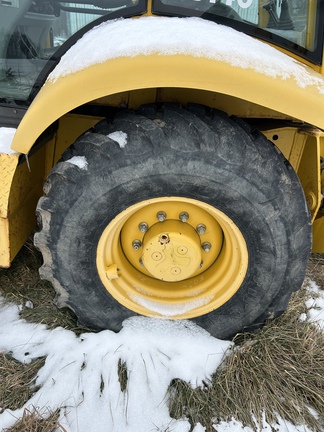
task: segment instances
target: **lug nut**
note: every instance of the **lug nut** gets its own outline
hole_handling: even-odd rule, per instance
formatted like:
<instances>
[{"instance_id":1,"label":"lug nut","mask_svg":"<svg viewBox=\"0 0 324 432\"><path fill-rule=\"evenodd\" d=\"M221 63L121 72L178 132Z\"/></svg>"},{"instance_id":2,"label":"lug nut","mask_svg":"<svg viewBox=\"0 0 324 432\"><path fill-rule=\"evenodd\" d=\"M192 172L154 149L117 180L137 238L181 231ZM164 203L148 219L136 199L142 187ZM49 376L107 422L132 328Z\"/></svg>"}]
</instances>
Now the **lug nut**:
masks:
<instances>
[{"instance_id":1,"label":"lug nut","mask_svg":"<svg viewBox=\"0 0 324 432\"><path fill-rule=\"evenodd\" d=\"M199 232L197 233L201 235L205 233L206 231L206 226L203 224L198 224L196 228L196 231Z\"/></svg>"},{"instance_id":2,"label":"lug nut","mask_svg":"<svg viewBox=\"0 0 324 432\"><path fill-rule=\"evenodd\" d=\"M187 222L189 218L189 214L186 212L181 212L179 215L179 219L183 222Z\"/></svg>"},{"instance_id":3,"label":"lug nut","mask_svg":"<svg viewBox=\"0 0 324 432\"><path fill-rule=\"evenodd\" d=\"M141 241L139 240L135 240L132 242L132 246L134 250L139 250L142 245Z\"/></svg>"},{"instance_id":4,"label":"lug nut","mask_svg":"<svg viewBox=\"0 0 324 432\"><path fill-rule=\"evenodd\" d=\"M141 222L138 226L139 230L144 233L147 232L148 228L148 224L145 222Z\"/></svg>"},{"instance_id":5,"label":"lug nut","mask_svg":"<svg viewBox=\"0 0 324 432\"><path fill-rule=\"evenodd\" d=\"M163 211L159 211L156 216L159 221L161 222L165 221L166 217L166 213Z\"/></svg>"},{"instance_id":6,"label":"lug nut","mask_svg":"<svg viewBox=\"0 0 324 432\"><path fill-rule=\"evenodd\" d=\"M140 266L144 267L144 264L141 257L139 260L139 262Z\"/></svg>"},{"instance_id":7,"label":"lug nut","mask_svg":"<svg viewBox=\"0 0 324 432\"><path fill-rule=\"evenodd\" d=\"M202 250L203 248L204 252L209 252L211 248L211 244L208 242L204 242L202 245Z\"/></svg>"}]
</instances>

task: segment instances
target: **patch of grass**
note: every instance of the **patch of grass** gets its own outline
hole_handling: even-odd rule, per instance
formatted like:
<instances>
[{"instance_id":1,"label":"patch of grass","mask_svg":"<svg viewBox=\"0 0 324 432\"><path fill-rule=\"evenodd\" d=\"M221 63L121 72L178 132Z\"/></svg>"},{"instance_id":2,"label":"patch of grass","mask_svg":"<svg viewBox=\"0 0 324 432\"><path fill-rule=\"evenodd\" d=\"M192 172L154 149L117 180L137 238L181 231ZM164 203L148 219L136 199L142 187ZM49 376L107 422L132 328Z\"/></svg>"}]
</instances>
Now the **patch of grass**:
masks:
<instances>
[{"instance_id":1,"label":"patch of grass","mask_svg":"<svg viewBox=\"0 0 324 432\"><path fill-rule=\"evenodd\" d=\"M276 423L277 414L294 424L305 424L316 432L324 431L324 334L313 324L300 321L299 316L306 311L305 300L308 293L303 289L294 294L286 312L278 318L266 324L263 328L252 334L238 335L235 340L235 346L228 354L222 365L216 372L211 383L207 383L202 389L193 389L184 381L176 380L169 387L170 415L175 418L187 417L194 426L198 421L206 427L206 432L216 432L212 425L219 421L234 418L256 429L256 424L261 423L264 413L267 421ZM28 321L45 323L49 328L61 326L79 333L89 330L78 326L75 316L67 309L57 309L53 302L55 292L49 283L39 279L38 270L41 264L41 256L29 240L26 244L9 269L0 269L0 295L8 301L22 305L21 316ZM35 391L34 384L36 375L44 360L40 359L28 365L23 365L4 354L0 354L0 399L2 408L15 409L24 405ZM41 416L35 409L25 410L24 416L8 432L48 431L65 430L57 423L58 412ZM324 255L315 254L311 258L308 269L308 276L324 290ZM126 387L127 379L125 364L120 362L118 372L122 391ZM314 409L318 414L318 418L313 416L309 409Z\"/></svg>"},{"instance_id":2,"label":"patch of grass","mask_svg":"<svg viewBox=\"0 0 324 432\"><path fill-rule=\"evenodd\" d=\"M29 409L25 409L22 417L18 419L14 426L4 429L4 432L66 432L66 429L61 426L58 421L59 415L59 411L51 412L46 410L41 413L41 412L33 407L34 408Z\"/></svg>"},{"instance_id":3,"label":"patch of grass","mask_svg":"<svg viewBox=\"0 0 324 432\"><path fill-rule=\"evenodd\" d=\"M58 309L55 305L55 291L50 283L40 279L38 271L42 263L42 258L40 254L33 245L32 239L29 239L13 262L9 269L0 269L0 294L6 301L20 305L23 308L20 314L22 318L29 322L46 324L50 330L59 326L75 331L78 334L91 330L85 327L79 326L76 318L72 311L66 308Z\"/></svg>"},{"instance_id":4,"label":"patch of grass","mask_svg":"<svg viewBox=\"0 0 324 432\"><path fill-rule=\"evenodd\" d=\"M170 405L171 415L177 418L187 416L193 425L198 422L205 426L207 432L215 432L211 425L219 420L229 420L233 418L255 429L257 425L261 426L264 413L266 420L276 425L277 415L295 425L302 424L317 432L324 430L324 334L313 324L300 321L298 316L305 311L306 290L303 289L294 295L286 312L277 319L270 322L254 334L237 335L235 345L213 377L211 386L206 384L205 388L192 390L188 384L181 381L175 381L170 388ZM309 408L317 411L318 419L313 415Z\"/></svg>"},{"instance_id":5,"label":"patch of grass","mask_svg":"<svg viewBox=\"0 0 324 432\"><path fill-rule=\"evenodd\" d=\"M324 290L324 254L312 254L311 258L309 261L308 266L307 273L310 279L314 280L321 289Z\"/></svg>"},{"instance_id":6,"label":"patch of grass","mask_svg":"<svg viewBox=\"0 0 324 432\"><path fill-rule=\"evenodd\" d=\"M125 362L120 359L119 358L118 365L118 380L120 384L120 388L122 392L124 392L126 391L128 378L127 373L127 367L126 362Z\"/></svg>"},{"instance_id":7,"label":"patch of grass","mask_svg":"<svg viewBox=\"0 0 324 432\"><path fill-rule=\"evenodd\" d=\"M18 409L28 401L37 389L35 386L35 382L36 376L39 370L44 364L45 360L43 359L38 359L29 364L23 364L14 359L7 354L0 353L0 374L1 378L0 383L0 398L1 404L0 409L0 413L9 408L13 410Z\"/></svg>"}]
</instances>

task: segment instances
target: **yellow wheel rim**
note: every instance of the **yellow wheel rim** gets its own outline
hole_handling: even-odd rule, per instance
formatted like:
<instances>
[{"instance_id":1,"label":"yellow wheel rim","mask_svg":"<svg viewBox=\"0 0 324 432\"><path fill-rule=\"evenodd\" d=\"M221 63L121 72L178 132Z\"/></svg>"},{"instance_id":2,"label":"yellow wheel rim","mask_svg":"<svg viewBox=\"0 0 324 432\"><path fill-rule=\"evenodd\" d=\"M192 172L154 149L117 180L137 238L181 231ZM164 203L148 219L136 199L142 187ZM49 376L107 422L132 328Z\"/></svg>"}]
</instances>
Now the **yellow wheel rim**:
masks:
<instances>
[{"instance_id":1,"label":"yellow wheel rim","mask_svg":"<svg viewBox=\"0 0 324 432\"><path fill-rule=\"evenodd\" d=\"M97 247L97 269L102 282L109 293L120 303L127 308L139 314L152 317L164 317L170 319L185 319L201 316L221 306L235 294L243 282L248 267L248 253L245 240L240 230L229 217L219 210L201 201L179 197L167 197L142 201L126 209L110 222L102 234Z\"/></svg>"}]
</instances>

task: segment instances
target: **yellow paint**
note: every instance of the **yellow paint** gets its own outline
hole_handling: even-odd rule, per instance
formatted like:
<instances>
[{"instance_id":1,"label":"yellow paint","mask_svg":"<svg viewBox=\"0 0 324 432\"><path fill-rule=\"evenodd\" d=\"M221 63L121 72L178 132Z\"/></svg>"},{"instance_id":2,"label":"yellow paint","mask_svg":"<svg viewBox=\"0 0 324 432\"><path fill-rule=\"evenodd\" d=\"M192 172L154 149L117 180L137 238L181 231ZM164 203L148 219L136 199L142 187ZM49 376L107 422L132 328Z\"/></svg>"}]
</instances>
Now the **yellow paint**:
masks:
<instances>
[{"instance_id":1,"label":"yellow paint","mask_svg":"<svg viewBox=\"0 0 324 432\"><path fill-rule=\"evenodd\" d=\"M11 262L10 255L9 229L9 222L7 218L4 218L0 217L0 268L3 267L9 267Z\"/></svg>"},{"instance_id":2,"label":"yellow paint","mask_svg":"<svg viewBox=\"0 0 324 432\"><path fill-rule=\"evenodd\" d=\"M324 197L323 199L321 210L313 224L313 247L312 251L315 253L324 253ZM323 198L324 196L324 133L323 136L319 137L320 143L320 155L323 161L321 164L321 169L323 170L321 174L321 191Z\"/></svg>"},{"instance_id":3,"label":"yellow paint","mask_svg":"<svg viewBox=\"0 0 324 432\"><path fill-rule=\"evenodd\" d=\"M59 131L44 145L28 157L29 168L24 155L14 154L0 154L0 267L9 267L11 262L36 226L35 208L38 200L42 195L43 184L50 170L60 157L63 151L74 142L79 135L99 121L99 117L79 116L70 114L61 118ZM19 155L21 160L18 166Z\"/></svg>"},{"instance_id":4,"label":"yellow paint","mask_svg":"<svg viewBox=\"0 0 324 432\"><path fill-rule=\"evenodd\" d=\"M0 154L0 171L1 175L0 186L0 267L9 267L11 260L11 254L9 236L9 209L8 204L11 187L13 178L15 173L19 158L19 154Z\"/></svg>"},{"instance_id":5,"label":"yellow paint","mask_svg":"<svg viewBox=\"0 0 324 432\"><path fill-rule=\"evenodd\" d=\"M283 128L271 129L263 131L264 135L276 145L291 164L297 173L302 185L305 194L306 200L309 206L313 223L317 215L322 202L321 171L320 163L321 147L321 142L323 142L324 134L322 131L310 127L300 128L287 127Z\"/></svg>"},{"instance_id":6,"label":"yellow paint","mask_svg":"<svg viewBox=\"0 0 324 432\"><path fill-rule=\"evenodd\" d=\"M29 168L26 162L19 164L14 176L10 193L8 206L10 216L9 223L10 221L9 229L11 252L10 250L11 260L16 255L27 238L36 227L36 218L35 211L37 202L43 192L43 188L45 173L45 155L46 149L43 145L38 151L29 157Z\"/></svg>"},{"instance_id":7,"label":"yellow paint","mask_svg":"<svg viewBox=\"0 0 324 432\"><path fill-rule=\"evenodd\" d=\"M320 218L316 219L314 223L313 224L313 243L312 252L315 253L324 253L324 215Z\"/></svg>"},{"instance_id":8,"label":"yellow paint","mask_svg":"<svg viewBox=\"0 0 324 432\"><path fill-rule=\"evenodd\" d=\"M130 90L165 87L175 88L198 89L219 93L239 98L311 124L320 128L324 128L324 99L315 86L300 88L292 78L286 80L270 78L251 69L244 69L214 60L183 55L169 56L150 55L131 58L117 58L82 70L59 79L55 83L47 82L29 108L18 129L13 141L12 148L23 153L28 153L39 135L50 125L62 116L76 107L91 101L105 96ZM309 68L309 73L316 76L324 81L322 77ZM124 73L129 70L133 73Z\"/></svg>"},{"instance_id":9,"label":"yellow paint","mask_svg":"<svg viewBox=\"0 0 324 432\"><path fill-rule=\"evenodd\" d=\"M193 276L199 268L202 261L202 250L199 236L195 229L190 224L181 222L180 220L168 220L164 222L158 222L153 225L144 236L142 248L142 262L144 266L153 278L171 282L175 282L187 279Z\"/></svg>"},{"instance_id":10,"label":"yellow paint","mask_svg":"<svg viewBox=\"0 0 324 432\"><path fill-rule=\"evenodd\" d=\"M129 261L135 269L151 277L151 273L139 262L142 260L148 262L148 259L142 256L150 237L155 233L156 235L161 234L160 230L171 229L170 222L161 224L157 222L157 212L164 211L168 220L176 221L179 223L180 215L184 210L181 202L178 207L173 201L164 202L162 209L159 200L154 204L150 202L150 212L147 211L147 207L143 207L142 211L138 210L128 217L123 226L120 238L122 248ZM215 218L210 214L199 207L186 202L186 210L189 215L189 225L192 230L204 221L204 223L208 228L205 233L199 235L201 243L209 241L212 245L212 249L211 253L205 253L200 250L203 255L204 266L200 268L194 268L193 274L197 275L211 266L219 254L223 240L223 235L220 226ZM195 234L190 230L186 230L187 240L194 244L196 238ZM144 244L143 248L137 250L133 248L131 239L139 241ZM149 229L147 233L139 231L139 226L143 221L148 225ZM178 226L178 232L181 232L184 224ZM149 267L153 266L152 262ZM176 231L174 227L173 232ZM184 231L181 235L185 234Z\"/></svg>"},{"instance_id":11,"label":"yellow paint","mask_svg":"<svg viewBox=\"0 0 324 432\"><path fill-rule=\"evenodd\" d=\"M242 284L247 270L248 262L248 253L245 241L239 229L224 213L201 201L179 197L155 198L140 202L126 209L110 222L100 238L97 250L97 265L98 273L107 291L120 303L129 309L146 316L168 316L168 318L191 318L205 314L219 307L232 297ZM180 222L179 215L184 212L190 216L186 222ZM156 214L162 211L167 215L165 221L159 221ZM140 222L147 222L148 230L144 232L139 229ZM166 266L161 273L156 263L164 261ZM204 224L206 229L199 233L196 229L199 224ZM204 250L202 245L208 241L211 245L210 250ZM141 246L134 249L133 240L140 241ZM187 247L193 249L188 255Z\"/></svg>"},{"instance_id":12,"label":"yellow paint","mask_svg":"<svg viewBox=\"0 0 324 432\"><path fill-rule=\"evenodd\" d=\"M56 122L58 126L54 136L30 159L33 166L30 174L24 161L17 169L18 155L0 155L0 266L8 266L35 224L34 210L45 177L64 151L83 132L94 125L100 118L69 113L75 108L92 101L100 105L136 108L143 103L171 101L184 103L194 102L217 108L240 117L299 120L324 130L324 96L313 86L300 88L293 79L284 80L271 78L249 69L243 69L210 59L182 55L174 56L151 55L115 59L88 68L60 79L54 83L46 83L28 110L19 127L13 141L13 148L19 152L27 154L44 131ZM322 175L322 187L319 171L319 153L324 157L323 136L314 137L310 131L300 131L296 128L280 128L263 132L271 139L276 134L279 138L274 142L290 161L300 177L313 216L315 237L314 244L324 252L324 229L317 213L324 188L324 180ZM324 68L302 60L311 75L324 80L317 72L324 74ZM308 22L312 23L315 11L313 1ZM298 57L281 49L293 58ZM260 19L265 19L264 10ZM310 36L307 43L313 43Z\"/></svg>"},{"instance_id":13,"label":"yellow paint","mask_svg":"<svg viewBox=\"0 0 324 432\"><path fill-rule=\"evenodd\" d=\"M19 158L19 154L4 154L0 153L0 167L1 177L0 200L0 217L4 218L8 218L8 200L13 177L18 163Z\"/></svg>"},{"instance_id":14,"label":"yellow paint","mask_svg":"<svg viewBox=\"0 0 324 432\"><path fill-rule=\"evenodd\" d=\"M304 151L302 154L298 168L297 173L303 187L306 199L310 209L312 217L313 223L320 207L322 198L321 197L321 189L320 166L320 140L319 136L308 136L306 142Z\"/></svg>"},{"instance_id":15,"label":"yellow paint","mask_svg":"<svg viewBox=\"0 0 324 432\"><path fill-rule=\"evenodd\" d=\"M262 133L279 148L287 160L289 160L293 167L297 171L300 161L301 156L303 152L307 136L305 133L302 134L299 128L293 127L281 127L277 128L264 130L261 129Z\"/></svg>"}]
</instances>

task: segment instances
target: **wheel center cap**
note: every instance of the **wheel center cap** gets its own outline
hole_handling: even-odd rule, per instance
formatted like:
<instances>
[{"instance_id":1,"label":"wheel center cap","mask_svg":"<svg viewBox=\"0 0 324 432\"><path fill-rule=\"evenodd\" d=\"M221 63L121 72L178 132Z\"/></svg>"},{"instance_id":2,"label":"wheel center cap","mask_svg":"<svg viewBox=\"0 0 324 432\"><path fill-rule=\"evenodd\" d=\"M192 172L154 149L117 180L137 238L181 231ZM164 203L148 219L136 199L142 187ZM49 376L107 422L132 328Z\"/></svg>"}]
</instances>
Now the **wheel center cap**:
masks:
<instances>
[{"instance_id":1,"label":"wheel center cap","mask_svg":"<svg viewBox=\"0 0 324 432\"><path fill-rule=\"evenodd\" d=\"M171 282L180 281L189 278L196 272L200 265L202 260L200 239L198 234L193 227L180 221L173 220L169 220L164 222L159 222L153 225L146 233L143 240L143 251L142 260L143 264L150 274L158 279Z\"/></svg>"}]
</instances>

